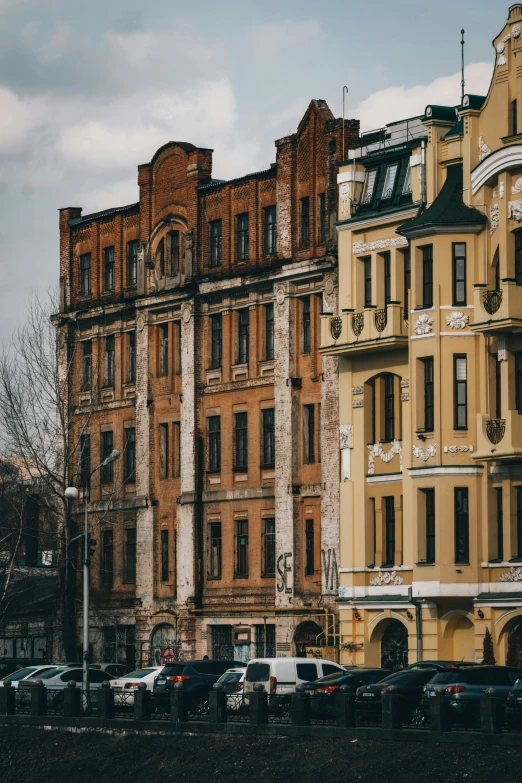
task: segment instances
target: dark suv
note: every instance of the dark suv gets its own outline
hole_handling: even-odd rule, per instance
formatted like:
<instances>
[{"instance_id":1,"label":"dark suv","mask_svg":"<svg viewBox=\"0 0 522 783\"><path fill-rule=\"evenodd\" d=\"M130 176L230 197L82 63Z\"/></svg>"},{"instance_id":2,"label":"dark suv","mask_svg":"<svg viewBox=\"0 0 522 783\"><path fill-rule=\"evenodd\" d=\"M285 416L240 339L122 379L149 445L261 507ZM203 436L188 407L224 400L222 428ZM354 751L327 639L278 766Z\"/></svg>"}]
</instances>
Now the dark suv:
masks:
<instances>
[{"instance_id":1,"label":"dark suv","mask_svg":"<svg viewBox=\"0 0 522 783\"><path fill-rule=\"evenodd\" d=\"M221 676L230 668L246 667L246 664L231 660L226 661L218 660L196 660L165 665L159 676L155 680L153 690L153 702L155 706L168 710L169 708L170 692L176 683L183 683L183 689L189 694L189 710L195 714L206 714L208 710L208 693Z\"/></svg>"}]
</instances>

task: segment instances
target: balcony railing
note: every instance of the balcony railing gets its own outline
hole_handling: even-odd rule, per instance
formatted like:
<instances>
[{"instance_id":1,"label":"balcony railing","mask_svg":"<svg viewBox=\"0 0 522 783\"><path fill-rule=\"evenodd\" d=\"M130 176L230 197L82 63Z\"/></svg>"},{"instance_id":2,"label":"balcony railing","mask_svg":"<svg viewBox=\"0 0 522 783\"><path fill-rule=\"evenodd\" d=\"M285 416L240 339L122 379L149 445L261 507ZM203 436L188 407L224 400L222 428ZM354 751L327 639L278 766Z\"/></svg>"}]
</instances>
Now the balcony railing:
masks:
<instances>
[{"instance_id":1,"label":"balcony railing","mask_svg":"<svg viewBox=\"0 0 522 783\"><path fill-rule=\"evenodd\" d=\"M364 312L361 312L352 314L352 330L355 336L358 337L360 336L363 330L364 326Z\"/></svg>"},{"instance_id":2,"label":"balcony railing","mask_svg":"<svg viewBox=\"0 0 522 783\"><path fill-rule=\"evenodd\" d=\"M377 309L374 314L374 319L375 327L379 333L382 333L386 327L387 323L387 312L386 308L382 309Z\"/></svg>"},{"instance_id":3,"label":"balcony railing","mask_svg":"<svg viewBox=\"0 0 522 783\"><path fill-rule=\"evenodd\" d=\"M492 444L496 445L501 442L505 434L506 428L506 423L505 419L490 419L486 421L486 433L489 439Z\"/></svg>"},{"instance_id":4,"label":"balcony railing","mask_svg":"<svg viewBox=\"0 0 522 783\"><path fill-rule=\"evenodd\" d=\"M474 331L491 333L496 331L503 332L510 332L515 329L519 330L522 326L522 288L516 285L515 280L505 279L502 283L502 289L488 289L480 285L475 286L473 322L469 326Z\"/></svg>"},{"instance_id":5,"label":"balcony railing","mask_svg":"<svg viewBox=\"0 0 522 783\"><path fill-rule=\"evenodd\" d=\"M503 294L502 290L482 290L483 302L484 308L488 314L493 315L498 311L502 303Z\"/></svg>"},{"instance_id":6,"label":"balcony railing","mask_svg":"<svg viewBox=\"0 0 522 783\"><path fill-rule=\"evenodd\" d=\"M359 312L345 311L338 315L321 315L321 351L337 353L344 353L351 350L362 352L374 350L378 345L387 350L406 346L408 338L408 323L404 319L404 309L400 302L391 302L384 308L377 309L367 308Z\"/></svg>"}]
</instances>

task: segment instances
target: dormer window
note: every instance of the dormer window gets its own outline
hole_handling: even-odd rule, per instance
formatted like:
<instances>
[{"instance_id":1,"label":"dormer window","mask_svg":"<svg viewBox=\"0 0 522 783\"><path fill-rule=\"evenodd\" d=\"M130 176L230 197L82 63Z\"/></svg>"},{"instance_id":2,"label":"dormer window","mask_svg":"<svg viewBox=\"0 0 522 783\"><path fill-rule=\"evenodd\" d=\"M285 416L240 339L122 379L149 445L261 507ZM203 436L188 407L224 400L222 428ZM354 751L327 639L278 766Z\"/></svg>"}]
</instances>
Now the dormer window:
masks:
<instances>
[{"instance_id":1,"label":"dormer window","mask_svg":"<svg viewBox=\"0 0 522 783\"><path fill-rule=\"evenodd\" d=\"M371 203L375 187L376 178L377 174L377 170L375 169L367 172L361 201L361 204L364 205Z\"/></svg>"},{"instance_id":2,"label":"dormer window","mask_svg":"<svg viewBox=\"0 0 522 783\"><path fill-rule=\"evenodd\" d=\"M412 193L412 170L410 165L408 162L408 166L406 172L402 193L403 195L407 195Z\"/></svg>"},{"instance_id":3,"label":"dormer window","mask_svg":"<svg viewBox=\"0 0 522 783\"><path fill-rule=\"evenodd\" d=\"M392 198L396 178L398 169L398 163L395 163L388 165L387 169L381 198L383 200L387 200Z\"/></svg>"}]
</instances>

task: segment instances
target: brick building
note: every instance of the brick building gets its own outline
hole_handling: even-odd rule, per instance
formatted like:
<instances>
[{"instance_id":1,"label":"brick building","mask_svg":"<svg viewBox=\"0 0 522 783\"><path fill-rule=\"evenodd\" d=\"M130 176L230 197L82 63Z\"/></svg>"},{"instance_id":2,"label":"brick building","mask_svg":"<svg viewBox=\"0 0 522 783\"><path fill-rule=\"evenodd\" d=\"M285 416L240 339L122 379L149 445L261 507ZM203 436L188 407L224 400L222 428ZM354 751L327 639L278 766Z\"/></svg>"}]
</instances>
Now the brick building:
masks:
<instances>
[{"instance_id":1,"label":"brick building","mask_svg":"<svg viewBox=\"0 0 522 783\"><path fill-rule=\"evenodd\" d=\"M276 141L276 161L269 169L229 181L212 180L212 150L170 141L138 169L139 203L83 216L80 207L60 211L61 362L72 356L75 368L71 394L82 428L80 470L87 474L115 447L122 453L118 462L93 474L89 505L95 553L92 562L92 642L96 657L157 662L168 647L187 657L207 655L247 659L257 654L300 653L303 643L330 643L335 635L335 598L338 590L339 476L337 358L319 356L319 316L337 308L336 174L341 155L342 120L335 119L324 101L312 101L296 133ZM345 146L358 140L358 122L345 121ZM81 500L72 513L82 514Z\"/></svg>"}]
</instances>

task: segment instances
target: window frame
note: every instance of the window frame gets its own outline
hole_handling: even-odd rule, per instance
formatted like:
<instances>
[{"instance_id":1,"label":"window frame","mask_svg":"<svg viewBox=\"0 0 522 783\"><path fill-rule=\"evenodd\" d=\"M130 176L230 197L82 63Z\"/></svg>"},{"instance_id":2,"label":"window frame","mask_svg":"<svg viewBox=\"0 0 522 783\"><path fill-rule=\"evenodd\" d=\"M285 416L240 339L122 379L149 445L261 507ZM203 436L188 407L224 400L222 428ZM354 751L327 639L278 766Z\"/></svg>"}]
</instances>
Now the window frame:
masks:
<instances>
[{"instance_id":1,"label":"window frame","mask_svg":"<svg viewBox=\"0 0 522 783\"><path fill-rule=\"evenodd\" d=\"M315 521L313 517L305 519L305 576L314 576L315 572Z\"/></svg>"},{"instance_id":2,"label":"window frame","mask_svg":"<svg viewBox=\"0 0 522 783\"><path fill-rule=\"evenodd\" d=\"M247 578L249 574L249 556L248 546L249 542L248 527L248 519L244 518L235 520L235 545L234 578Z\"/></svg>"},{"instance_id":3,"label":"window frame","mask_svg":"<svg viewBox=\"0 0 522 783\"><path fill-rule=\"evenodd\" d=\"M105 387L109 388L113 388L115 384L115 334L110 334L105 336L104 341L105 367Z\"/></svg>"},{"instance_id":4,"label":"window frame","mask_svg":"<svg viewBox=\"0 0 522 783\"><path fill-rule=\"evenodd\" d=\"M263 241L263 250L265 256L277 254L277 205L271 205L264 208L263 223L264 228ZM273 217L273 220L269 219Z\"/></svg>"},{"instance_id":5,"label":"window frame","mask_svg":"<svg viewBox=\"0 0 522 783\"><path fill-rule=\"evenodd\" d=\"M310 245L310 200L309 195L300 199L300 249L309 249Z\"/></svg>"},{"instance_id":6,"label":"window frame","mask_svg":"<svg viewBox=\"0 0 522 783\"><path fill-rule=\"evenodd\" d=\"M92 252L84 253L79 255L80 268L80 295L84 298L92 297Z\"/></svg>"},{"instance_id":7,"label":"window frame","mask_svg":"<svg viewBox=\"0 0 522 783\"><path fill-rule=\"evenodd\" d=\"M454 487L454 520L455 542L455 564L469 564L469 487ZM466 509L459 510L459 493L462 493L462 498L465 502ZM459 540L462 540L462 548L461 550Z\"/></svg>"},{"instance_id":8,"label":"window frame","mask_svg":"<svg viewBox=\"0 0 522 783\"><path fill-rule=\"evenodd\" d=\"M92 390L92 339L82 341L82 391L88 391Z\"/></svg>"},{"instance_id":9,"label":"window frame","mask_svg":"<svg viewBox=\"0 0 522 783\"><path fill-rule=\"evenodd\" d=\"M496 536L497 552L496 559L501 562L504 557L504 552L503 513L503 487L495 487L496 511Z\"/></svg>"},{"instance_id":10,"label":"window frame","mask_svg":"<svg viewBox=\"0 0 522 783\"><path fill-rule=\"evenodd\" d=\"M318 194L318 232L318 244L323 245L326 241L327 225L326 202L326 193L324 192Z\"/></svg>"},{"instance_id":11,"label":"window frame","mask_svg":"<svg viewBox=\"0 0 522 783\"><path fill-rule=\"evenodd\" d=\"M434 299L433 294L434 283L433 276L433 245L429 244L421 247L422 255L422 309L432 308Z\"/></svg>"},{"instance_id":12,"label":"window frame","mask_svg":"<svg viewBox=\"0 0 522 783\"><path fill-rule=\"evenodd\" d=\"M159 458L158 460L159 476L160 480L169 478L170 471L169 468L169 422L160 422L158 430L158 454Z\"/></svg>"},{"instance_id":13,"label":"window frame","mask_svg":"<svg viewBox=\"0 0 522 783\"><path fill-rule=\"evenodd\" d=\"M138 264L139 240L130 240L127 244L127 287L136 287L138 278Z\"/></svg>"},{"instance_id":14,"label":"window frame","mask_svg":"<svg viewBox=\"0 0 522 783\"><path fill-rule=\"evenodd\" d=\"M377 178L378 168L367 169L360 203L362 207L370 205L373 200Z\"/></svg>"},{"instance_id":15,"label":"window frame","mask_svg":"<svg viewBox=\"0 0 522 783\"><path fill-rule=\"evenodd\" d=\"M235 215L235 240L236 261L239 262L247 261L249 257L249 212L245 212Z\"/></svg>"},{"instance_id":16,"label":"window frame","mask_svg":"<svg viewBox=\"0 0 522 783\"><path fill-rule=\"evenodd\" d=\"M136 427L125 427L124 430L125 441L124 446L124 483L135 483L136 479Z\"/></svg>"},{"instance_id":17,"label":"window frame","mask_svg":"<svg viewBox=\"0 0 522 783\"><path fill-rule=\"evenodd\" d=\"M276 569L276 530L275 526L276 522L275 517L266 517L262 519L263 528L262 533L262 576L267 577L274 577Z\"/></svg>"},{"instance_id":18,"label":"window frame","mask_svg":"<svg viewBox=\"0 0 522 783\"><path fill-rule=\"evenodd\" d=\"M454 430L464 431L468 429L468 404L467 385L468 381L467 376L467 354L453 354L454 376ZM458 362L462 361L463 359L465 363L465 379L457 379L458 372L457 369ZM459 390L463 388L464 402L459 402ZM460 412L463 411L464 422L460 423Z\"/></svg>"},{"instance_id":19,"label":"window frame","mask_svg":"<svg viewBox=\"0 0 522 783\"><path fill-rule=\"evenodd\" d=\"M234 470L248 471L248 415L247 411L234 412Z\"/></svg>"},{"instance_id":20,"label":"window frame","mask_svg":"<svg viewBox=\"0 0 522 783\"><path fill-rule=\"evenodd\" d=\"M103 248L103 269L104 293L112 293L115 289L115 250L114 246L108 246Z\"/></svg>"},{"instance_id":21,"label":"window frame","mask_svg":"<svg viewBox=\"0 0 522 783\"><path fill-rule=\"evenodd\" d=\"M181 235L179 229L174 229L168 232L169 240L169 256L170 276L174 277L178 276L180 272L181 246Z\"/></svg>"},{"instance_id":22,"label":"window frame","mask_svg":"<svg viewBox=\"0 0 522 783\"><path fill-rule=\"evenodd\" d=\"M274 303L271 302L264 305L264 357L265 361L274 361Z\"/></svg>"},{"instance_id":23,"label":"window frame","mask_svg":"<svg viewBox=\"0 0 522 783\"><path fill-rule=\"evenodd\" d=\"M305 404L302 406L303 410L303 464L315 464L315 404Z\"/></svg>"},{"instance_id":24,"label":"window frame","mask_svg":"<svg viewBox=\"0 0 522 783\"><path fill-rule=\"evenodd\" d=\"M114 585L114 539L113 530L109 529L103 529L101 536L102 541L101 552L101 583L104 589L112 589Z\"/></svg>"},{"instance_id":25,"label":"window frame","mask_svg":"<svg viewBox=\"0 0 522 783\"><path fill-rule=\"evenodd\" d=\"M386 307L391 303L392 299L392 293L391 289L392 285L391 262L391 255L390 251L387 251L382 254L383 261L384 283L384 303Z\"/></svg>"},{"instance_id":26,"label":"window frame","mask_svg":"<svg viewBox=\"0 0 522 783\"><path fill-rule=\"evenodd\" d=\"M517 286L522 286L522 229L518 229L517 231L513 232L515 236L515 281Z\"/></svg>"},{"instance_id":27,"label":"window frame","mask_svg":"<svg viewBox=\"0 0 522 783\"><path fill-rule=\"evenodd\" d=\"M311 345L312 341L311 328L312 328L311 321L311 313L312 309L311 302L311 296L300 297L301 309L302 344L302 353L306 355L311 353Z\"/></svg>"},{"instance_id":28,"label":"window frame","mask_svg":"<svg viewBox=\"0 0 522 783\"><path fill-rule=\"evenodd\" d=\"M132 330L126 333L127 337L127 383L135 383L136 379L136 330Z\"/></svg>"},{"instance_id":29,"label":"window frame","mask_svg":"<svg viewBox=\"0 0 522 783\"><path fill-rule=\"evenodd\" d=\"M434 433L435 422L434 401L434 357L430 356L421 358L424 368L424 376L423 380L424 396L424 432Z\"/></svg>"},{"instance_id":30,"label":"window frame","mask_svg":"<svg viewBox=\"0 0 522 783\"><path fill-rule=\"evenodd\" d=\"M396 538L395 496L383 496L385 515L385 559L384 566L390 566L395 564Z\"/></svg>"},{"instance_id":31,"label":"window frame","mask_svg":"<svg viewBox=\"0 0 522 783\"><path fill-rule=\"evenodd\" d=\"M137 550L136 527L125 528L125 584L134 584L136 581L136 558Z\"/></svg>"},{"instance_id":32,"label":"window frame","mask_svg":"<svg viewBox=\"0 0 522 783\"><path fill-rule=\"evenodd\" d=\"M467 246L466 242L452 242L452 284L453 306L466 306L467 300ZM458 261L463 261L463 275L461 278L457 276ZM464 247L464 255L457 254L457 247ZM459 296L459 284L463 286L462 296Z\"/></svg>"},{"instance_id":33,"label":"window frame","mask_svg":"<svg viewBox=\"0 0 522 783\"><path fill-rule=\"evenodd\" d=\"M208 577L211 579L222 579L222 524L220 520L219 522L209 522L209 564Z\"/></svg>"},{"instance_id":34,"label":"window frame","mask_svg":"<svg viewBox=\"0 0 522 783\"><path fill-rule=\"evenodd\" d=\"M384 425L384 435L383 442L392 442L395 438L395 376L390 373L385 373L383 379Z\"/></svg>"},{"instance_id":35,"label":"window frame","mask_svg":"<svg viewBox=\"0 0 522 783\"><path fill-rule=\"evenodd\" d=\"M275 408L262 408L262 461L261 468L271 468L275 466ZM267 457L272 457L272 459L267 459Z\"/></svg>"},{"instance_id":36,"label":"window frame","mask_svg":"<svg viewBox=\"0 0 522 783\"><path fill-rule=\"evenodd\" d=\"M158 377L167 377L169 373L169 323L159 324L158 326Z\"/></svg>"},{"instance_id":37,"label":"window frame","mask_svg":"<svg viewBox=\"0 0 522 783\"><path fill-rule=\"evenodd\" d=\"M169 581L170 554L169 549L169 529L163 528L160 533L160 581L164 583Z\"/></svg>"},{"instance_id":38,"label":"window frame","mask_svg":"<svg viewBox=\"0 0 522 783\"><path fill-rule=\"evenodd\" d=\"M431 564L436 564L436 500L434 488L427 488L423 490L425 497L425 527L426 563Z\"/></svg>"},{"instance_id":39,"label":"window frame","mask_svg":"<svg viewBox=\"0 0 522 783\"><path fill-rule=\"evenodd\" d=\"M361 258L361 261L363 265L363 284L364 304L364 308L372 307L372 256L366 256Z\"/></svg>"},{"instance_id":40,"label":"window frame","mask_svg":"<svg viewBox=\"0 0 522 783\"><path fill-rule=\"evenodd\" d=\"M222 219L217 219L209 222L210 267L211 268L219 268L222 264Z\"/></svg>"},{"instance_id":41,"label":"window frame","mask_svg":"<svg viewBox=\"0 0 522 783\"><path fill-rule=\"evenodd\" d=\"M250 345L250 311L248 307L246 308L242 308L236 311L237 327L237 364L244 364L248 365L249 361Z\"/></svg>"},{"instance_id":42,"label":"window frame","mask_svg":"<svg viewBox=\"0 0 522 783\"><path fill-rule=\"evenodd\" d=\"M381 201L390 201L393 197L399 169L399 162L388 163L386 169L385 176L381 193Z\"/></svg>"},{"instance_id":43,"label":"window frame","mask_svg":"<svg viewBox=\"0 0 522 783\"><path fill-rule=\"evenodd\" d=\"M207 416L208 467L208 472L216 473L221 471L221 415Z\"/></svg>"},{"instance_id":44,"label":"window frame","mask_svg":"<svg viewBox=\"0 0 522 783\"><path fill-rule=\"evenodd\" d=\"M111 430L106 430L101 433L101 451L102 461L106 459L112 452L114 448L114 432ZM109 484L114 482L114 462L111 462L106 465L104 465L100 468L101 478L101 484Z\"/></svg>"},{"instance_id":45,"label":"window frame","mask_svg":"<svg viewBox=\"0 0 522 783\"><path fill-rule=\"evenodd\" d=\"M222 365L223 349L223 332L222 313L211 314L211 329L210 352L210 369L220 369Z\"/></svg>"}]
</instances>

